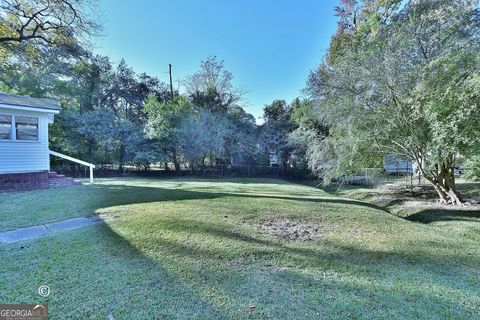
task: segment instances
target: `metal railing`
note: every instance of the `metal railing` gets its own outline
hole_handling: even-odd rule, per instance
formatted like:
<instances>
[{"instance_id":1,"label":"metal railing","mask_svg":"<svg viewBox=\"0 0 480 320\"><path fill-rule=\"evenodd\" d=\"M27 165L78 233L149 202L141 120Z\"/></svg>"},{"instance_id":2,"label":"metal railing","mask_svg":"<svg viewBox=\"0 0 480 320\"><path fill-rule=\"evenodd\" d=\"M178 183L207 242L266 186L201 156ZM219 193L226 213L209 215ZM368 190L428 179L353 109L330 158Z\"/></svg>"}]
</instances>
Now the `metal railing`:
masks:
<instances>
[{"instance_id":1,"label":"metal railing","mask_svg":"<svg viewBox=\"0 0 480 320\"><path fill-rule=\"evenodd\" d=\"M49 153L50 155L65 159L79 164L89 167L89 179L91 184L93 184L93 170L95 167L95 165L78 159L59 153L51 150L49 150Z\"/></svg>"}]
</instances>

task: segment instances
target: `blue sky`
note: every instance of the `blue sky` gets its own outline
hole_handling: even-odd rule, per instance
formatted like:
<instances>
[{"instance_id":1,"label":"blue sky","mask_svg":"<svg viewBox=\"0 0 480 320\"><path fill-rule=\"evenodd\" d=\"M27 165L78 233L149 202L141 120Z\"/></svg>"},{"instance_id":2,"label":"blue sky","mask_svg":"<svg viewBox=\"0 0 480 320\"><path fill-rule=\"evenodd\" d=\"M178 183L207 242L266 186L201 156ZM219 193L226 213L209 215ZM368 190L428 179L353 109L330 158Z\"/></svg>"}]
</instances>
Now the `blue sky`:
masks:
<instances>
[{"instance_id":1,"label":"blue sky","mask_svg":"<svg viewBox=\"0 0 480 320\"><path fill-rule=\"evenodd\" d=\"M285 99L289 101L300 95L309 72L317 66L326 52L330 39L336 28L336 19L333 12L338 0L168 0L139 0L135 1L101 0L104 29L104 36L97 40L96 52L110 56L114 63L118 63L122 57L138 72L145 72L157 76L164 81L168 80L168 62L173 64L174 87L182 79L198 70L201 60L210 55L215 55L224 60L227 68L234 74L234 85L244 88L247 92L243 104L248 111L257 117L261 115L263 106L275 99Z\"/></svg>"}]
</instances>

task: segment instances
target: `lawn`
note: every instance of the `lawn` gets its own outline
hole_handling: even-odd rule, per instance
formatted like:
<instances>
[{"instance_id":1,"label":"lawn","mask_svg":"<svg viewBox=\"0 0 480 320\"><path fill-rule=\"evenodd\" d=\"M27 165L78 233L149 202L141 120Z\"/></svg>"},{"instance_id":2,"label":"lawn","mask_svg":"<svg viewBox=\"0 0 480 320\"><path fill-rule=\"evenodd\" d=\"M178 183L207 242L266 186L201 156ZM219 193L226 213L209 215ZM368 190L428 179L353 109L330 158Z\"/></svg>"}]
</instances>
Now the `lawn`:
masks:
<instances>
[{"instance_id":1,"label":"lawn","mask_svg":"<svg viewBox=\"0 0 480 320\"><path fill-rule=\"evenodd\" d=\"M480 213L470 211L467 218L454 210L446 219L418 220L397 216L369 199L355 200L345 197L345 193L277 180L261 179L142 179L126 178L122 179L99 179L97 184L69 188L5 194L0 195L0 229L4 230L74 217L99 214L109 218L107 223L9 245L0 245L2 268L0 280L0 303L48 303L51 318L83 319L232 318L339 319L363 318L372 319L480 319ZM44 299L37 294L37 288L44 283L51 288L51 295Z\"/></svg>"}]
</instances>

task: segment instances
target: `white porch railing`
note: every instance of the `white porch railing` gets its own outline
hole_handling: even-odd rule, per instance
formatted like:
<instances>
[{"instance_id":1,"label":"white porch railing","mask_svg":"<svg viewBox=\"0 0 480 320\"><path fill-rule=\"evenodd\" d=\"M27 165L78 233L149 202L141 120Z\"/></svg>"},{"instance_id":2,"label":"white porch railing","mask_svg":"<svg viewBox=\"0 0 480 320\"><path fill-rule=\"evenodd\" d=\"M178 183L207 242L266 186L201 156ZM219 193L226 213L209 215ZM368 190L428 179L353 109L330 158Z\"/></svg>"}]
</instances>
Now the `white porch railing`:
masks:
<instances>
[{"instance_id":1,"label":"white porch railing","mask_svg":"<svg viewBox=\"0 0 480 320\"><path fill-rule=\"evenodd\" d=\"M49 154L53 156L59 157L76 163L89 167L89 175L90 183L93 183L93 170L95 167L95 165L78 159L59 153L51 150L49 150Z\"/></svg>"}]
</instances>

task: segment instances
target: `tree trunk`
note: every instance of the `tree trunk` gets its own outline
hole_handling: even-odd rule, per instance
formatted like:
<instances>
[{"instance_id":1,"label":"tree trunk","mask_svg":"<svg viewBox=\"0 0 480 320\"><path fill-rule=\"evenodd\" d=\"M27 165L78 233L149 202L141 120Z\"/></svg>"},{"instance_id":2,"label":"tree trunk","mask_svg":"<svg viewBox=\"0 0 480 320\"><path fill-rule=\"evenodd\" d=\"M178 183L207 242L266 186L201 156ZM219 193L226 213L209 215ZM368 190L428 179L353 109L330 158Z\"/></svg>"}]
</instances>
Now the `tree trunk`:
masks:
<instances>
[{"instance_id":1,"label":"tree trunk","mask_svg":"<svg viewBox=\"0 0 480 320\"><path fill-rule=\"evenodd\" d=\"M284 176L288 176L288 160L284 160L282 163L282 167L283 173Z\"/></svg>"},{"instance_id":2,"label":"tree trunk","mask_svg":"<svg viewBox=\"0 0 480 320\"><path fill-rule=\"evenodd\" d=\"M87 140L88 147L87 154L87 158L90 163L94 163L94 149L95 141L93 139L89 138L85 140Z\"/></svg>"},{"instance_id":3,"label":"tree trunk","mask_svg":"<svg viewBox=\"0 0 480 320\"><path fill-rule=\"evenodd\" d=\"M124 167L126 151L124 144L122 143L120 147L119 156L119 170L123 176L124 173Z\"/></svg>"},{"instance_id":4,"label":"tree trunk","mask_svg":"<svg viewBox=\"0 0 480 320\"><path fill-rule=\"evenodd\" d=\"M195 175L195 167L193 162L190 163L191 174L194 175Z\"/></svg>"},{"instance_id":5,"label":"tree trunk","mask_svg":"<svg viewBox=\"0 0 480 320\"><path fill-rule=\"evenodd\" d=\"M181 173L181 168L177 156L178 158L176 149L173 149L172 153L173 155L173 160L176 173L179 174Z\"/></svg>"},{"instance_id":6,"label":"tree trunk","mask_svg":"<svg viewBox=\"0 0 480 320\"><path fill-rule=\"evenodd\" d=\"M204 156L202 159L201 163L201 167L202 175L205 176L205 161L206 157Z\"/></svg>"},{"instance_id":7,"label":"tree trunk","mask_svg":"<svg viewBox=\"0 0 480 320\"><path fill-rule=\"evenodd\" d=\"M461 195L456 189L454 171L454 159L453 155L448 157L442 163L435 166L435 170L432 170L432 175L430 176L425 174L423 168L419 168L427 181L428 180L433 186L437 193L439 197L439 201L441 204L452 205L464 205L465 203Z\"/></svg>"},{"instance_id":8,"label":"tree trunk","mask_svg":"<svg viewBox=\"0 0 480 320\"><path fill-rule=\"evenodd\" d=\"M440 199L440 203L444 204L459 205L463 205L464 201L461 196L456 190L454 172L453 166L449 167L442 163L438 172L437 178L431 181Z\"/></svg>"},{"instance_id":9,"label":"tree trunk","mask_svg":"<svg viewBox=\"0 0 480 320\"><path fill-rule=\"evenodd\" d=\"M441 204L458 205L464 205L464 202L460 194L454 189L450 188L450 189L445 187L445 186L438 182L433 182L433 185L440 199L439 201Z\"/></svg>"}]
</instances>

